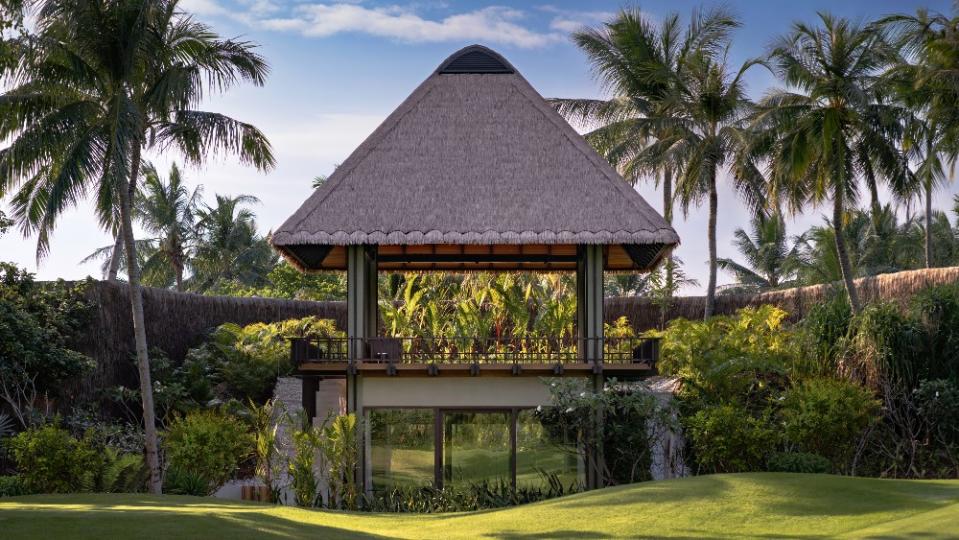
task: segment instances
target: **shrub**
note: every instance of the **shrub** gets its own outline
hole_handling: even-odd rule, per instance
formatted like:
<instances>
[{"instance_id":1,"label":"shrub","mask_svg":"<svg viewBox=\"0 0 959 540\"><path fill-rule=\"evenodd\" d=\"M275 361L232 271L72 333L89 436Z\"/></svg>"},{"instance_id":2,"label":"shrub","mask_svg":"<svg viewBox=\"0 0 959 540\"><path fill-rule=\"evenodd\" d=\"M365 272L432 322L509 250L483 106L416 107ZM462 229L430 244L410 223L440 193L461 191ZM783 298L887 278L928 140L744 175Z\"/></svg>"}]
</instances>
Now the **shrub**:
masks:
<instances>
[{"instance_id":1,"label":"shrub","mask_svg":"<svg viewBox=\"0 0 959 540\"><path fill-rule=\"evenodd\" d=\"M654 334L662 337L662 360L659 365L661 373L680 376L685 382L686 398L712 403L736 401L754 408L764 407L770 393L783 386L785 377L797 365L802 355L802 341L799 334L785 326L786 312L773 306L766 305L756 308L739 309L734 316L713 317L706 321L693 321L678 319L671 321L664 332Z\"/></svg>"},{"instance_id":2,"label":"shrub","mask_svg":"<svg viewBox=\"0 0 959 540\"><path fill-rule=\"evenodd\" d=\"M695 460L701 472L710 473L723 473L757 471L764 470L768 453L775 447L778 441L778 434L771 424L768 411L757 417L753 416L742 407L730 404L705 407L684 420L686 434L694 453Z\"/></svg>"},{"instance_id":3,"label":"shrub","mask_svg":"<svg viewBox=\"0 0 959 540\"><path fill-rule=\"evenodd\" d=\"M148 480L149 472L141 454L121 454L112 448L107 447L98 449L92 462L86 478L84 489L95 492L116 493L135 493L144 491Z\"/></svg>"},{"instance_id":4,"label":"shrub","mask_svg":"<svg viewBox=\"0 0 959 540\"><path fill-rule=\"evenodd\" d=\"M274 323L257 323L245 326L229 323L221 325L212 332L208 341L199 347L190 350L183 365L176 372L175 379L195 401L203 403L215 397L222 399L232 398L246 403L249 399L262 404L271 395L277 376L290 372L288 338L305 336L318 337L338 337L344 334L337 330L332 320L307 317ZM216 395L214 388L221 383L225 389L225 394Z\"/></svg>"},{"instance_id":5,"label":"shrub","mask_svg":"<svg viewBox=\"0 0 959 540\"><path fill-rule=\"evenodd\" d=\"M959 446L959 383L940 379L939 380L921 381L918 388L912 393L919 417L924 419L930 433L930 438L942 446Z\"/></svg>"},{"instance_id":6,"label":"shrub","mask_svg":"<svg viewBox=\"0 0 959 540\"><path fill-rule=\"evenodd\" d=\"M806 473L827 473L831 471L832 466L829 460L819 455L815 454L799 452L787 452L785 453L775 453L769 458L768 471L773 472Z\"/></svg>"},{"instance_id":7,"label":"shrub","mask_svg":"<svg viewBox=\"0 0 959 540\"><path fill-rule=\"evenodd\" d=\"M215 410L192 412L174 421L166 431L163 444L166 454L166 459L170 468L180 474L190 474L202 477L206 482L206 495L211 494L221 487L233 474L241 461L250 455L252 442L244 424L234 417Z\"/></svg>"},{"instance_id":8,"label":"shrub","mask_svg":"<svg viewBox=\"0 0 959 540\"><path fill-rule=\"evenodd\" d=\"M71 436L69 432L53 424L49 424L39 427L28 429L9 440L8 444L11 450L24 486L28 491L36 493L67 493L80 491L84 486L89 473L96 459L95 453L83 442Z\"/></svg>"},{"instance_id":9,"label":"shrub","mask_svg":"<svg viewBox=\"0 0 959 540\"><path fill-rule=\"evenodd\" d=\"M852 317L852 311L845 294L835 294L831 299L813 306L800 323L801 327L810 343L813 355L817 361L820 374L824 375L834 373L837 367L837 360L842 356L845 349L848 345L848 339Z\"/></svg>"},{"instance_id":10,"label":"shrub","mask_svg":"<svg viewBox=\"0 0 959 540\"><path fill-rule=\"evenodd\" d=\"M14 475L10 476L0 476L0 497L11 497L30 494L32 493L28 490L19 476Z\"/></svg>"},{"instance_id":11,"label":"shrub","mask_svg":"<svg viewBox=\"0 0 959 540\"><path fill-rule=\"evenodd\" d=\"M205 474L198 472L189 470L185 470L172 466L166 470L164 481L164 492L170 494L179 495L206 496L210 494L210 484L208 479Z\"/></svg>"},{"instance_id":12,"label":"shrub","mask_svg":"<svg viewBox=\"0 0 959 540\"><path fill-rule=\"evenodd\" d=\"M374 512L408 512L423 513L464 512L506 507L530 503L571 494L580 491L580 486L575 483L566 487L555 474L540 472L545 480L546 487L521 487L515 488L507 481L487 481L460 486L448 486L441 488L433 486L411 487L395 487L362 496L362 510Z\"/></svg>"},{"instance_id":13,"label":"shrub","mask_svg":"<svg viewBox=\"0 0 959 540\"><path fill-rule=\"evenodd\" d=\"M847 465L853 451L864 430L876 421L879 411L879 404L871 392L852 382L833 379L813 379L801 383L787 391L783 398L780 412L786 444L803 452L813 453L829 459L836 469L843 470Z\"/></svg>"},{"instance_id":14,"label":"shrub","mask_svg":"<svg viewBox=\"0 0 959 540\"><path fill-rule=\"evenodd\" d=\"M91 303L83 297L83 285L69 285L62 281L41 285L34 282L32 275L8 263L0 263L0 390L0 398L20 424L25 427L42 421L42 412L34 407L43 401L40 396L60 397L64 383L92 370L95 365L92 359L67 347L71 340L80 334L90 314Z\"/></svg>"}]
</instances>

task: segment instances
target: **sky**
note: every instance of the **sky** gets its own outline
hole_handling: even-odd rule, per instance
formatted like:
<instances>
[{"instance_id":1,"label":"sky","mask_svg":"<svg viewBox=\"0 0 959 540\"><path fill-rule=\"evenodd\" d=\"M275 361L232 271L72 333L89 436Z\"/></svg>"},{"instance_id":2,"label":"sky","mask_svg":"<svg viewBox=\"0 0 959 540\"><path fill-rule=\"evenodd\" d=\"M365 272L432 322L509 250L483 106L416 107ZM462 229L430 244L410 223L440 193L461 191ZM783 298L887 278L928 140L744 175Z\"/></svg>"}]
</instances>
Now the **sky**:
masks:
<instances>
[{"instance_id":1,"label":"sky","mask_svg":"<svg viewBox=\"0 0 959 540\"><path fill-rule=\"evenodd\" d=\"M183 174L191 185L201 184L208 201L216 194L251 194L261 201L254 208L263 232L276 228L310 195L312 178L331 173L451 52L473 43L485 44L503 54L544 97L604 97L602 86L592 77L585 56L570 42L569 34L585 25L595 26L610 18L623 4L619 2L523 2L433 1L411 2L280 0L181 0L180 6L223 36L256 42L272 69L264 87L242 86L208 97L202 108L227 114L263 129L273 146L278 166L265 174L227 157L212 158L202 168L188 167ZM787 31L794 21L814 22L819 10L862 21L893 12L913 12L920 6L948 12L950 1L862 0L788 2L766 0L723 2L744 22L733 38L729 59L734 65L763 54L772 40ZM11 261L36 273L39 279L100 277L99 263L79 264L84 257L112 240L97 226L89 201L64 216L52 238L50 255L37 262L35 238L24 238L17 229L0 238L0 260ZM701 292L707 279L706 207L679 214L674 225L683 241L677 252L688 274L703 285L687 287L686 294ZM723 181L719 196L718 239L719 256L737 258L731 242L735 228L747 227L749 213ZM686 16L699 6L715 6L715 2L672 0L625 4L640 8L654 20L674 11ZM747 76L748 91L756 99L777 82L767 70L757 66ZM791 235L823 222L824 209L809 209L788 224ZM662 196L648 181L637 188L655 208L662 209ZM936 207L947 210L958 187L953 183L936 197ZM152 153L148 157L163 173L179 156ZM731 283L734 276L720 272L719 283Z\"/></svg>"}]
</instances>

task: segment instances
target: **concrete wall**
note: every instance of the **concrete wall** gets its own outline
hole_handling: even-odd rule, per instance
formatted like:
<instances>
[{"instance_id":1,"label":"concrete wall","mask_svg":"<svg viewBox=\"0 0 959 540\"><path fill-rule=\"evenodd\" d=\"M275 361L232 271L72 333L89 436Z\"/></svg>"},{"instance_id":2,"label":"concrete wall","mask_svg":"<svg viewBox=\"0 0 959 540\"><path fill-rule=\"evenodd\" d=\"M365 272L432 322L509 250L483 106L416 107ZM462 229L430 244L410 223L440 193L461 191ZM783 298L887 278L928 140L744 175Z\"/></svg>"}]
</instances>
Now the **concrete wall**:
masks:
<instances>
[{"instance_id":1,"label":"concrete wall","mask_svg":"<svg viewBox=\"0 0 959 540\"><path fill-rule=\"evenodd\" d=\"M359 380L359 404L360 408L371 407L533 407L549 404L550 396L547 385L541 377L531 377L364 377Z\"/></svg>"}]
</instances>

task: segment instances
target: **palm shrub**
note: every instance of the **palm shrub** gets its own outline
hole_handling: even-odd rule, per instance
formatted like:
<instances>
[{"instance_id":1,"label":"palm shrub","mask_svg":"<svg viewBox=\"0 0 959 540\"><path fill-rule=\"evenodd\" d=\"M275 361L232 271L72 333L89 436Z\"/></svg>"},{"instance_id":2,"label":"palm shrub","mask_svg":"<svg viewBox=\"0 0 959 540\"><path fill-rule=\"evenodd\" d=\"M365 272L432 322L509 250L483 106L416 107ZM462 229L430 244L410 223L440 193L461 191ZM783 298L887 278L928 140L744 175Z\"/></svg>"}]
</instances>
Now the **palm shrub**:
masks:
<instances>
[{"instance_id":1,"label":"palm shrub","mask_svg":"<svg viewBox=\"0 0 959 540\"><path fill-rule=\"evenodd\" d=\"M250 400L248 404L253 435L253 447L256 460L256 474L267 488L272 502L278 502L280 491L277 481L280 463L280 455L277 436L278 430L277 421L281 406L274 400L270 400L261 406Z\"/></svg>"},{"instance_id":2,"label":"palm shrub","mask_svg":"<svg viewBox=\"0 0 959 540\"><path fill-rule=\"evenodd\" d=\"M246 426L239 419L218 410L193 411L175 420L166 430L163 442L168 470L174 472L168 476L168 486L176 488L176 482L170 482L184 476L202 479L206 495L212 494L234 475L240 463L250 455L252 442Z\"/></svg>"},{"instance_id":3,"label":"palm shrub","mask_svg":"<svg viewBox=\"0 0 959 540\"><path fill-rule=\"evenodd\" d=\"M327 481L329 488L326 500L328 506L343 509L354 510L358 508L360 490L357 480L361 426L356 415L351 413L334 417L328 421L323 428L319 446L323 454L327 472Z\"/></svg>"},{"instance_id":4,"label":"palm shrub","mask_svg":"<svg viewBox=\"0 0 959 540\"><path fill-rule=\"evenodd\" d=\"M316 458L321 446L321 440L322 434L320 428L313 425L312 420L302 409L293 414L288 414L286 418L291 434L292 446L292 455L287 463L287 471L291 480L290 486L293 492L295 505L303 507L313 507L319 504L319 484L316 473Z\"/></svg>"}]
</instances>

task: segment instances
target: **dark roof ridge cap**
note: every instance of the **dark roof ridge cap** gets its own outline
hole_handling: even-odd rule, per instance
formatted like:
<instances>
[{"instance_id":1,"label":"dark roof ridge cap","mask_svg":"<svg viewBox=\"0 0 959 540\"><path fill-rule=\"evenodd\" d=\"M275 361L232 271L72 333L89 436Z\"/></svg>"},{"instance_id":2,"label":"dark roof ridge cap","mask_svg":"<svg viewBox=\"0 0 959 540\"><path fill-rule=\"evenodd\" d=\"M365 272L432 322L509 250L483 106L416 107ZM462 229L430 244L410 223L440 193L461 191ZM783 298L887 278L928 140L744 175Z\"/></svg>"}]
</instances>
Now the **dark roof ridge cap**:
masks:
<instances>
[{"instance_id":1,"label":"dark roof ridge cap","mask_svg":"<svg viewBox=\"0 0 959 540\"><path fill-rule=\"evenodd\" d=\"M435 78L431 75L418 85L410 95L391 113L373 131L347 158L330 176L325 184L314 191L294 214L283 223L277 230L286 228L297 229L312 212L315 207L320 204L334 192L357 166L365 160L382 139L395 129L403 118L412 111L419 102L429 94L435 84Z\"/></svg>"},{"instance_id":2,"label":"dark roof ridge cap","mask_svg":"<svg viewBox=\"0 0 959 540\"><path fill-rule=\"evenodd\" d=\"M480 52L488 55L499 62L513 74L518 74L519 72L504 56L489 47L479 44L473 44L462 48L448 56L436 69L433 73L435 75L443 74L444 70L453 62L462 56L472 52Z\"/></svg>"},{"instance_id":3,"label":"dark roof ridge cap","mask_svg":"<svg viewBox=\"0 0 959 540\"><path fill-rule=\"evenodd\" d=\"M660 215L633 187L629 185L621 175L586 142L584 137L575 131L569 123L552 107L548 103L518 71L515 76L525 84L518 88L527 100L547 119L559 128L561 132L573 145L584 156L605 176L623 196L641 211L652 210L656 215ZM672 226L667 224L671 230Z\"/></svg>"}]
</instances>

